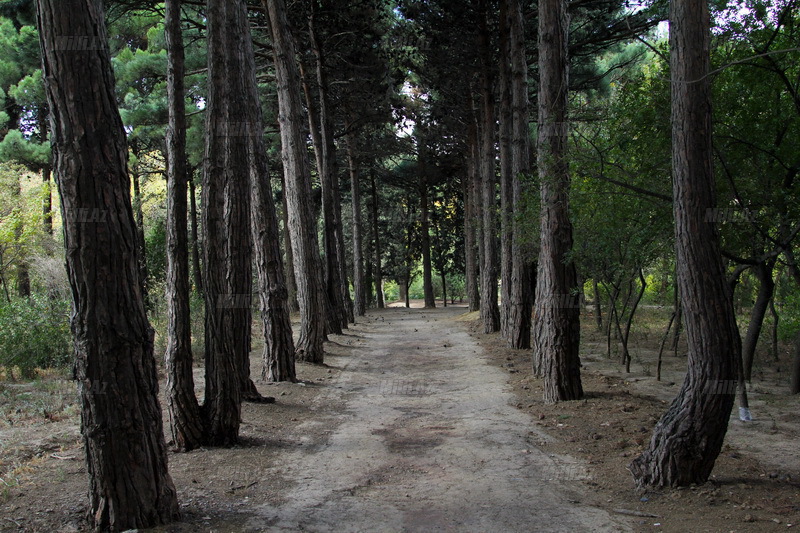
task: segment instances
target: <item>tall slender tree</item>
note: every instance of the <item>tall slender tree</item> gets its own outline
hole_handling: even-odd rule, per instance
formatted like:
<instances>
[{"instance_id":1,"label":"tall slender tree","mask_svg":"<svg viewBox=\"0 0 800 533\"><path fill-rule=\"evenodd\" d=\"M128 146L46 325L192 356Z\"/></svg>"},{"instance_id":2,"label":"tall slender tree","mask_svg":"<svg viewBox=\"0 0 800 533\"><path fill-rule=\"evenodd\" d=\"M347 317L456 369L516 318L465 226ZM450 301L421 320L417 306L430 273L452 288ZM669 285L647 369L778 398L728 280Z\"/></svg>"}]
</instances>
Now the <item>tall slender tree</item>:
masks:
<instances>
[{"instance_id":1,"label":"tall slender tree","mask_svg":"<svg viewBox=\"0 0 800 533\"><path fill-rule=\"evenodd\" d=\"M580 399L583 395L580 374L579 346L580 334L580 315L577 303L577 277L574 263L569 257L572 247L572 227L569 215L569 171L566 157L567 137L568 63L567 51L569 26L566 0L543 0L539 3L538 38L539 62L538 162L541 193L540 247L535 303L535 315L533 347L534 371L544 379L544 398L546 402Z\"/></svg>"},{"instance_id":2,"label":"tall slender tree","mask_svg":"<svg viewBox=\"0 0 800 533\"><path fill-rule=\"evenodd\" d=\"M524 209L523 200L526 192L523 188L523 181L530 172L530 138L529 127L527 63L524 30L524 17L521 0L509 0L509 37L512 129L511 134L511 187L512 215L510 223L512 228L510 289L508 294L509 300L506 337L511 347L518 349L529 349L531 345L531 329L533 297L533 281L535 274L535 267L522 238L522 223L519 215Z\"/></svg>"},{"instance_id":3,"label":"tall slender tree","mask_svg":"<svg viewBox=\"0 0 800 533\"><path fill-rule=\"evenodd\" d=\"M53 125L52 137L54 171L60 194L64 226L66 264L74 301L71 326L75 342L75 376L79 385L81 408L81 429L89 474L90 520L95 530L116 531L149 527L171 521L179 516L176 492L168 472L153 346L153 331L147 320L137 262L140 252L137 248L127 165L128 153L124 128L116 105L113 76L102 4L99 0L41 0L38 4L38 21L44 76Z\"/></svg>"},{"instance_id":4,"label":"tall slender tree","mask_svg":"<svg viewBox=\"0 0 800 533\"><path fill-rule=\"evenodd\" d=\"M688 369L682 388L656 426L648 449L633 461L630 468L637 486L678 486L706 482L722 446L735 396L729 386L738 379L741 362L741 340L735 318L731 292L727 285L716 226L707 215L715 206L709 69L710 17L707 3L701 0L673 0L670 5L670 61L671 83L673 200L677 262L677 274L688 344Z\"/></svg>"},{"instance_id":5,"label":"tall slender tree","mask_svg":"<svg viewBox=\"0 0 800 533\"><path fill-rule=\"evenodd\" d=\"M237 26L243 37L243 45L238 53L239 65L235 72L240 76L244 93L243 104L248 117L248 163L252 206L251 219L261 314L264 338L262 378L271 381L296 381L293 338L289 312L288 293L279 241L280 237L276 209L272 197L266 148L263 137L263 122L257 85L255 59L246 4L237 0ZM259 394L255 399L262 400Z\"/></svg>"},{"instance_id":6,"label":"tall slender tree","mask_svg":"<svg viewBox=\"0 0 800 533\"><path fill-rule=\"evenodd\" d=\"M481 261L481 316L485 333L500 331L500 314L498 305L497 266L498 262L496 226L496 198L497 194L496 175L496 122L493 85L491 42L489 31L489 19L490 13L487 0L479 0L479 20L478 47L480 58L480 70L479 165L482 222L481 243L482 252Z\"/></svg>"},{"instance_id":7,"label":"tall slender tree","mask_svg":"<svg viewBox=\"0 0 800 533\"><path fill-rule=\"evenodd\" d=\"M199 404L195 395L192 364L189 260L187 214L187 180L185 98L184 80L185 72L185 60L181 24L181 0L166 0L165 5L165 36L168 56L167 87L169 122L166 134L167 164L167 257L166 290L168 324L165 359L167 376L166 389L167 408L174 447L184 451L193 449L202 445L204 433Z\"/></svg>"},{"instance_id":8,"label":"tall slender tree","mask_svg":"<svg viewBox=\"0 0 800 533\"><path fill-rule=\"evenodd\" d=\"M303 114L295 46L289 27L284 0L262 0L268 13L272 38L276 72L281 140L290 233L298 300L301 313L301 327L299 339L295 349L297 357L302 360L321 364L324 359L323 347L325 314L323 285L317 237L311 207L311 190L309 162L304 133L301 128Z\"/></svg>"}]
</instances>

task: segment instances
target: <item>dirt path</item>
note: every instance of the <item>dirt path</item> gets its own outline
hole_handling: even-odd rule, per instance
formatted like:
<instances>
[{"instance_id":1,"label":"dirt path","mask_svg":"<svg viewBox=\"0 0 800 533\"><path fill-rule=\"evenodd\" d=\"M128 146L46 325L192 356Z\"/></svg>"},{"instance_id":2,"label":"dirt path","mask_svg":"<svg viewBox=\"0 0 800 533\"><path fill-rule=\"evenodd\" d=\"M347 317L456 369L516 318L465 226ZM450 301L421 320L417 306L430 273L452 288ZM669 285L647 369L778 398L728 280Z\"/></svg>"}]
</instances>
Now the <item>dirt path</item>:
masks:
<instances>
[{"instance_id":1,"label":"dirt path","mask_svg":"<svg viewBox=\"0 0 800 533\"><path fill-rule=\"evenodd\" d=\"M354 347L344 351L350 355L328 356L327 364L343 369L336 383L316 399L320 405L344 394L346 407L337 417L336 429L325 443L312 449L284 451L270 475L284 476L293 486L280 505L262 505L248 524L248 529L276 531L615 531L626 530L625 523L601 510L581 504L580 467L568 458L544 454L533 443L550 439L544 433L536 432L530 416L512 407L506 372L487 364L481 349L462 325L454 322L464 308L428 310L395 308L371 314L342 338ZM311 419L297 426L297 434L314 433L324 421Z\"/></svg>"}]
</instances>

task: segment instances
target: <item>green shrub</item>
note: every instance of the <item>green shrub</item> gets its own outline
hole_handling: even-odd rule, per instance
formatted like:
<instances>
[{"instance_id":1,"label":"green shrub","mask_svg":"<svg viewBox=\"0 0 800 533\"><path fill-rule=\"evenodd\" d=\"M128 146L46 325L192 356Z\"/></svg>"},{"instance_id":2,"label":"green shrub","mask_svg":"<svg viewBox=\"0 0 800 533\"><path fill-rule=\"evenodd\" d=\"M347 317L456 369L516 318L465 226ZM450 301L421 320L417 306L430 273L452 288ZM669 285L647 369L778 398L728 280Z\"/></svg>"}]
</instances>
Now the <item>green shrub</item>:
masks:
<instances>
[{"instance_id":1,"label":"green shrub","mask_svg":"<svg viewBox=\"0 0 800 533\"><path fill-rule=\"evenodd\" d=\"M72 358L72 340L69 324L70 304L68 300L52 299L42 296L33 296L29 299L15 299L10 302L1 302L0 307L0 366L4 366L9 377L33 378L37 368L62 368L67 366Z\"/></svg>"}]
</instances>

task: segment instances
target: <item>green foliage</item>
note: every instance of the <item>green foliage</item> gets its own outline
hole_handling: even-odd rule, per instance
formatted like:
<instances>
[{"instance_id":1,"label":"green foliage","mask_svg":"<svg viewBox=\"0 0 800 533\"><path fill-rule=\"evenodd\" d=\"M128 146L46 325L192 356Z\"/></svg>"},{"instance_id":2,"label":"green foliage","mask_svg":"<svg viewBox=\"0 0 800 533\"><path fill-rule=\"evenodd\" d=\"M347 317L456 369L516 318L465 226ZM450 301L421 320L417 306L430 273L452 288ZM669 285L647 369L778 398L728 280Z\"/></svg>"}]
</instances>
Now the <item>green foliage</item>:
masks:
<instances>
[{"instance_id":1,"label":"green foliage","mask_svg":"<svg viewBox=\"0 0 800 533\"><path fill-rule=\"evenodd\" d=\"M72 341L68 323L70 304L66 299L50 299L44 296L33 296L29 299L14 299L10 302L3 301L0 305L0 366L6 367L6 371L11 377L31 378L35 376L36 369L53 368L61 368L68 365L72 356Z\"/></svg>"},{"instance_id":2,"label":"green foliage","mask_svg":"<svg viewBox=\"0 0 800 533\"><path fill-rule=\"evenodd\" d=\"M28 169L37 170L48 164L50 160L50 144L37 142L26 138L20 130L10 130L2 141L0 141L0 161L15 161L25 165Z\"/></svg>"},{"instance_id":3,"label":"green foliage","mask_svg":"<svg viewBox=\"0 0 800 533\"><path fill-rule=\"evenodd\" d=\"M166 221L162 218L160 218L150 225L145 235L145 244L147 268L150 279L161 284L165 279L166 271Z\"/></svg>"}]
</instances>

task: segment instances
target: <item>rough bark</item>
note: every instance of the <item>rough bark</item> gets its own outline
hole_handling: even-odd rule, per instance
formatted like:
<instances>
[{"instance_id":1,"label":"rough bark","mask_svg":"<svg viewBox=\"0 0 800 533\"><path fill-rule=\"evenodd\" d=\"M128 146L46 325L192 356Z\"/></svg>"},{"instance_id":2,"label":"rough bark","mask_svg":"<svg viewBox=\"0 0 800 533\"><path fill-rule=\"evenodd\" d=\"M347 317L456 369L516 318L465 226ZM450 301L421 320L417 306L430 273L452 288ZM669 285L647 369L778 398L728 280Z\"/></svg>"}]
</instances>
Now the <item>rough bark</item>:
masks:
<instances>
[{"instance_id":1,"label":"rough bark","mask_svg":"<svg viewBox=\"0 0 800 533\"><path fill-rule=\"evenodd\" d=\"M532 281L535 274L535 267L531 259L533 254L529 246L522 242L520 217L514 215L522 212L525 193L523 180L530 172L530 146L529 127L527 63L524 34L524 18L521 0L510 0L509 18L511 65L511 102L512 120L511 161L512 227L510 287L509 292L508 341L511 347L517 349L531 349L531 330L533 299L533 286Z\"/></svg>"},{"instance_id":2,"label":"rough bark","mask_svg":"<svg viewBox=\"0 0 800 533\"><path fill-rule=\"evenodd\" d=\"M246 4L242 1L236 0L236 27L242 39L232 73L240 76L237 85L241 91L243 111L248 118L249 133L246 137L248 144L247 162L249 173L250 196L252 204L251 217L251 228L254 247L260 308L264 339L262 358L262 378L271 381L296 381L294 357L294 346L288 306L288 296L281 254L277 215L271 192L267 152L263 137L263 123L256 77L256 68ZM251 391L248 400L267 401L256 391Z\"/></svg>"},{"instance_id":3,"label":"rough bark","mask_svg":"<svg viewBox=\"0 0 800 533\"><path fill-rule=\"evenodd\" d=\"M294 274L294 262L292 254L291 240L288 219L288 209L286 195L285 176L281 174L282 188L282 210L283 232L283 247L285 254L285 265L286 281L288 296L288 303L290 312L295 313L299 312L299 305L297 299L297 292Z\"/></svg>"},{"instance_id":4,"label":"rough bark","mask_svg":"<svg viewBox=\"0 0 800 533\"><path fill-rule=\"evenodd\" d=\"M491 70L491 46L488 27L488 10L486 0L481 0L478 39L478 48L480 59L480 127L479 131L480 141L479 151L482 206L482 247L483 251L481 266L481 317L485 334L495 332L500 330L500 316L498 304L497 268L498 258L496 240L496 197L495 110L493 88L493 78Z\"/></svg>"},{"instance_id":5,"label":"rough bark","mask_svg":"<svg viewBox=\"0 0 800 533\"><path fill-rule=\"evenodd\" d=\"M281 139L290 232L298 299L301 315L301 330L295 349L296 357L301 360L320 364L324 361L323 346L325 319L325 297L321 272L321 264L314 220L312 216L310 172L304 132L301 128L303 113L295 54L295 46L289 28L284 0L262 0L269 15L275 61Z\"/></svg>"},{"instance_id":6,"label":"rough bark","mask_svg":"<svg viewBox=\"0 0 800 533\"><path fill-rule=\"evenodd\" d=\"M710 20L707 4L701 0L675 0L671 3L670 22L673 192L677 261L677 280L685 313L685 324L689 349L687 374L678 395L657 424L648 449L629 466L638 487L682 486L706 482L722 446L734 400L735 385L741 362L741 342L735 319L731 292L727 286L716 226L706 221L705 214L715 206L711 140L712 136L709 70Z\"/></svg>"},{"instance_id":7,"label":"rough bark","mask_svg":"<svg viewBox=\"0 0 800 533\"><path fill-rule=\"evenodd\" d=\"M193 360L191 341L189 258L187 218L187 182L185 96L184 80L185 70L184 50L181 29L181 0L166 0L165 5L165 35L168 59L167 80L167 92L169 115L169 123L166 134L167 166L167 206L166 241L167 255L166 278L167 328L167 342L165 360L167 378L165 394L173 443L176 450L187 451L200 447L203 442L204 432L199 403L196 398L192 368Z\"/></svg>"},{"instance_id":8,"label":"rough bark","mask_svg":"<svg viewBox=\"0 0 800 533\"><path fill-rule=\"evenodd\" d=\"M382 268L380 238L379 223L378 225L379 202L374 168L370 168L370 180L372 203L371 201L372 226L374 249L374 263L375 273L374 280L376 296L376 305L379 310L385 308L385 300L383 288Z\"/></svg>"},{"instance_id":9,"label":"rough bark","mask_svg":"<svg viewBox=\"0 0 800 533\"><path fill-rule=\"evenodd\" d=\"M72 331L75 349L75 375L80 393L82 434L89 478L89 518L95 530L116 531L150 527L172 521L179 516L176 492L168 471L153 345L153 331L147 320L138 269L139 253L130 195L125 132L116 105L113 77L102 6L98 0L40 0L37 15L47 96L52 115L52 139L54 172L60 194L63 218L67 269L73 297ZM64 36L78 36L94 45L75 49Z\"/></svg>"},{"instance_id":10,"label":"rough bark","mask_svg":"<svg viewBox=\"0 0 800 533\"><path fill-rule=\"evenodd\" d=\"M544 398L546 402L580 399L583 395L580 374L579 343L580 337L580 316L577 301L577 278L574 263L567 258L573 246L572 227L569 217L569 172L566 158L567 136L568 60L567 55L568 20L566 2L562 0L543 0L539 5L539 25L538 40L540 81L538 113L539 130L538 145L538 158L541 198L540 248L535 299L535 316L533 345L535 370L544 380Z\"/></svg>"},{"instance_id":11,"label":"rough bark","mask_svg":"<svg viewBox=\"0 0 800 533\"><path fill-rule=\"evenodd\" d=\"M249 369L251 314L251 276L250 192L248 170L248 135L250 131L249 119L244 108L242 81L232 73L239 66L237 57L244 45L238 21L238 1L208 0L206 9L208 41L208 98L206 112L206 145L203 190L204 272L206 368L206 389L203 409L206 421L208 443L214 445L233 445L238 439L242 398L252 393Z\"/></svg>"}]
</instances>

